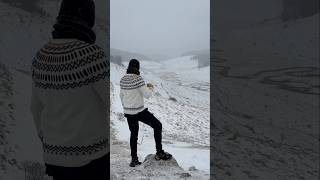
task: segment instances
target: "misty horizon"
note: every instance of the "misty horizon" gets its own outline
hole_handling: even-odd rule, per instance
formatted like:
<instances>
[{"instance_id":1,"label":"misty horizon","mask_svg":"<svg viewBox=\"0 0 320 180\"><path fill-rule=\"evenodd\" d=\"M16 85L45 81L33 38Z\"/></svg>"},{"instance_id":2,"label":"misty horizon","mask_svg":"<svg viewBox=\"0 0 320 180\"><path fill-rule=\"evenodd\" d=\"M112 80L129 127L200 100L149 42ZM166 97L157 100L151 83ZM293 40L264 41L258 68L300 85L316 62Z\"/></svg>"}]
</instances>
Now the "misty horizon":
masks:
<instances>
[{"instance_id":1,"label":"misty horizon","mask_svg":"<svg viewBox=\"0 0 320 180\"><path fill-rule=\"evenodd\" d=\"M164 57L172 57L179 56L190 51L205 50L209 51L210 45L209 39L210 35L210 0L177 0L173 1L165 0L160 1L140 0L133 1L127 0L110 0L110 47L115 49L142 54L151 58L163 56Z\"/></svg>"}]
</instances>

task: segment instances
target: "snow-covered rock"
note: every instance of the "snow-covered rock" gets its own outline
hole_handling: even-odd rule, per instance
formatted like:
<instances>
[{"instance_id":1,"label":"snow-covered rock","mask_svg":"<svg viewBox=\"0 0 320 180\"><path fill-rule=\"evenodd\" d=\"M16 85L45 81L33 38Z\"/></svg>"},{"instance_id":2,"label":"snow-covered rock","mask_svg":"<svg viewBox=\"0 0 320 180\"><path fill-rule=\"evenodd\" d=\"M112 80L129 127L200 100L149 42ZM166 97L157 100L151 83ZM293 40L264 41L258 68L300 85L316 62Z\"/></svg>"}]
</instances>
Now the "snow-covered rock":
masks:
<instances>
[{"instance_id":1,"label":"snow-covered rock","mask_svg":"<svg viewBox=\"0 0 320 180\"><path fill-rule=\"evenodd\" d=\"M155 154L150 154L146 156L143 162L142 166L146 169L154 168L155 169L166 169L170 167L171 168L175 168L182 169L179 165L174 157L173 157L169 160L156 160L155 158Z\"/></svg>"},{"instance_id":2,"label":"snow-covered rock","mask_svg":"<svg viewBox=\"0 0 320 180\"><path fill-rule=\"evenodd\" d=\"M145 157L145 158L143 162L140 166L133 167L129 167L129 160L125 165L124 163L122 169L122 173L117 172L116 173L112 167L111 174L111 179L134 179L138 180L142 179L149 180L155 180L174 179L172 180L179 179L208 179L208 177L206 178L197 174L193 177L193 175L179 166L179 165L174 157L172 159L168 160L160 160L158 161L154 159L155 154L150 154Z\"/></svg>"},{"instance_id":3,"label":"snow-covered rock","mask_svg":"<svg viewBox=\"0 0 320 180\"><path fill-rule=\"evenodd\" d=\"M151 179L164 179L161 177L164 177L172 179L177 179L191 177L191 175L187 172L182 169L177 162L173 156L172 159L168 160L158 160L160 161L155 160L154 156L156 156L154 154L150 154L145 157L145 158L142 164L138 167L137 167L135 171L132 171L128 174L132 173L132 177L137 175L137 173L139 174L140 172Z\"/></svg>"}]
</instances>

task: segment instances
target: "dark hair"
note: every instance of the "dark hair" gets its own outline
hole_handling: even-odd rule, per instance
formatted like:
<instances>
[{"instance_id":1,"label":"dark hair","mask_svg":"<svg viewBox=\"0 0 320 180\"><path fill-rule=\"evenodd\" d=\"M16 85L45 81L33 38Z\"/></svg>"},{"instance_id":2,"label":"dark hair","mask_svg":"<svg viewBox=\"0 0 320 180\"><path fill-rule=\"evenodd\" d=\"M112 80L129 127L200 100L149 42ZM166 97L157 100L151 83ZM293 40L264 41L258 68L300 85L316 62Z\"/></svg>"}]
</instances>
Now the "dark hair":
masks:
<instances>
[{"instance_id":1,"label":"dark hair","mask_svg":"<svg viewBox=\"0 0 320 180\"><path fill-rule=\"evenodd\" d=\"M139 68L140 70L140 64L138 60L136 59L131 59L129 62L129 64L127 70L127 74L135 74L140 75L140 73Z\"/></svg>"}]
</instances>

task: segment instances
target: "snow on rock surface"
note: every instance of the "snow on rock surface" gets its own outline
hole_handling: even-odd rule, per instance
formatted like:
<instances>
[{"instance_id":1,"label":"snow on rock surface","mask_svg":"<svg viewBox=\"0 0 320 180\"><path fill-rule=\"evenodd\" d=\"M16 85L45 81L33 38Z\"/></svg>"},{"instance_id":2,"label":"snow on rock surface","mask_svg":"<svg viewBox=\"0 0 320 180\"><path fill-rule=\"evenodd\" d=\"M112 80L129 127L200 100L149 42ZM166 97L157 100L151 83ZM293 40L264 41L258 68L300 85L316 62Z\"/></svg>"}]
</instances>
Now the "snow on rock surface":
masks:
<instances>
[{"instance_id":1,"label":"snow on rock surface","mask_svg":"<svg viewBox=\"0 0 320 180\"><path fill-rule=\"evenodd\" d=\"M175 168L182 169L178 164L174 157L173 157L169 160L166 161L162 160L157 161L155 158L155 154L150 154L145 157L145 158L142 165L144 169L153 168L162 169L171 168Z\"/></svg>"},{"instance_id":2,"label":"snow on rock surface","mask_svg":"<svg viewBox=\"0 0 320 180\"><path fill-rule=\"evenodd\" d=\"M174 157L171 159L166 161L162 160L158 161L154 159L155 154L150 154L146 156L144 160L140 166L133 167L129 167L128 164L122 164L126 167L121 167L124 169L129 169L129 171L127 171L121 175L118 173L116 176L114 172L111 173L113 178L116 179L170 179L180 179L189 178L193 177L187 172L182 169L178 164Z\"/></svg>"}]
</instances>

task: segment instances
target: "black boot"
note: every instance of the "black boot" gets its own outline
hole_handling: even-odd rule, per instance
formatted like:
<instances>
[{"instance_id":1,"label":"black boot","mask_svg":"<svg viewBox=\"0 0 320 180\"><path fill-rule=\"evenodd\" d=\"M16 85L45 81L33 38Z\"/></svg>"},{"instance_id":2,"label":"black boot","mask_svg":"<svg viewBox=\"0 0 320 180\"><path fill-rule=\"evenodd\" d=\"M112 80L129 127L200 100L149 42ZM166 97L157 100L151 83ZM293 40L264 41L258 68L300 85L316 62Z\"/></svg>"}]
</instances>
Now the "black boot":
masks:
<instances>
[{"instance_id":1,"label":"black boot","mask_svg":"<svg viewBox=\"0 0 320 180\"><path fill-rule=\"evenodd\" d=\"M158 160L168 160L172 158L172 155L167 152L166 152L162 150L161 151L157 151L156 156L155 154L155 159Z\"/></svg>"},{"instance_id":2,"label":"black boot","mask_svg":"<svg viewBox=\"0 0 320 180\"><path fill-rule=\"evenodd\" d=\"M141 162L139 162L138 157L132 157L131 163L129 165L130 167L134 167L141 164Z\"/></svg>"}]
</instances>

